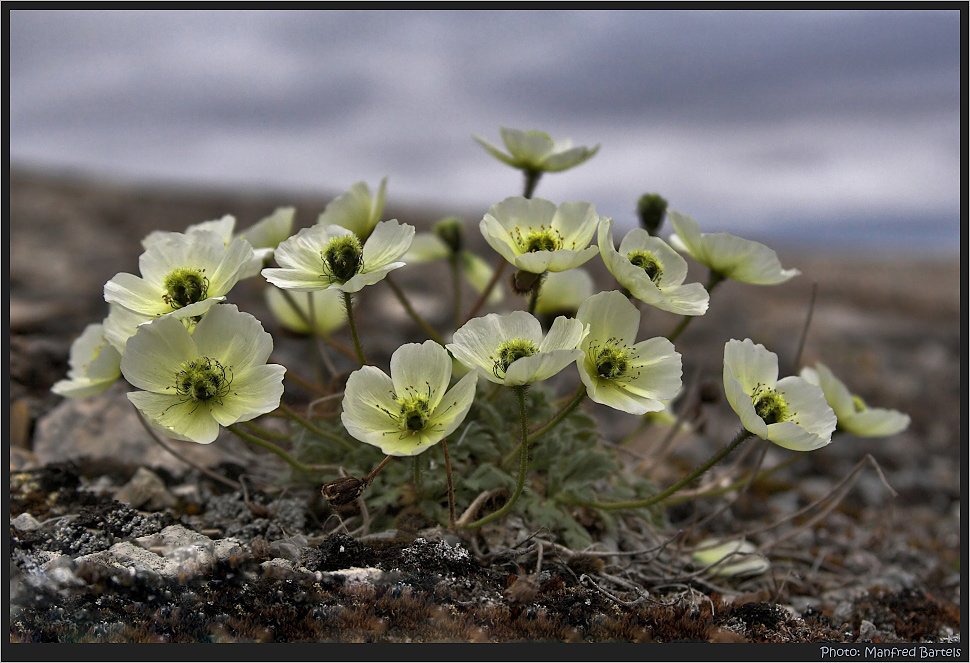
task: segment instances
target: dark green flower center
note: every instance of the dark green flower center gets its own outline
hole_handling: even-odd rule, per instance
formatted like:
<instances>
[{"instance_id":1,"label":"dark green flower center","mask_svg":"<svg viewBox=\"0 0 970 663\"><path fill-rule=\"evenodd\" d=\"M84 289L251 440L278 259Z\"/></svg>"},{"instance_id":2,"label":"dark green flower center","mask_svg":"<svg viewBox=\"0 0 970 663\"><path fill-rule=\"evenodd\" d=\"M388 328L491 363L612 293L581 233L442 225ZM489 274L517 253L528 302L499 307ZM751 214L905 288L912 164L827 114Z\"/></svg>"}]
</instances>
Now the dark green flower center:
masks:
<instances>
[{"instance_id":1,"label":"dark green flower center","mask_svg":"<svg viewBox=\"0 0 970 663\"><path fill-rule=\"evenodd\" d=\"M203 274L204 270L199 270L188 268L177 268L167 276L163 284L166 294L163 295L163 300L174 309L178 309L207 298L209 281Z\"/></svg>"},{"instance_id":2,"label":"dark green flower center","mask_svg":"<svg viewBox=\"0 0 970 663\"><path fill-rule=\"evenodd\" d=\"M525 252L547 251L553 251L559 249L562 244L558 234L551 230L544 228L534 229L529 231L524 240L524 248Z\"/></svg>"},{"instance_id":3,"label":"dark green flower center","mask_svg":"<svg viewBox=\"0 0 970 663\"><path fill-rule=\"evenodd\" d=\"M427 425L430 415L427 396L415 395L400 400L400 423L405 430L415 432L423 430Z\"/></svg>"},{"instance_id":4,"label":"dark green flower center","mask_svg":"<svg viewBox=\"0 0 970 663\"><path fill-rule=\"evenodd\" d=\"M612 345L604 348L597 355L595 361L598 376L608 379L613 379L623 375L627 372L629 365L626 352L622 349Z\"/></svg>"},{"instance_id":5,"label":"dark green flower center","mask_svg":"<svg viewBox=\"0 0 970 663\"><path fill-rule=\"evenodd\" d=\"M654 283L658 283L663 273L662 265L651 252L643 250L633 250L628 255L629 261L634 265L644 270L647 275Z\"/></svg>"},{"instance_id":6,"label":"dark green flower center","mask_svg":"<svg viewBox=\"0 0 970 663\"><path fill-rule=\"evenodd\" d=\"M224 366L217 360L205 356L185 363L182 370L176 374L176 392L185 399L200 402L217 401L223 397L229 392L232 379L231 370Z\"/></svg>"},{"instance_id":7,"label":"dark green flower center","mask_svg":"<svg viewBox=\"0 0 970 663\"><path fill-rule=\"evenodd\" d=\"M360 243L355 234L348 234L331 239L325 250L321 254L324 264L325 271L329 273L334 281L342 284L349 280L359 272L362 266L362 251Z\"/></svg>"},{"instance_id":8,"label":"dark green flower center","mask_svg":"<svg viewBox=\"0 0 970 663\"><path fill-rule=\"evenodd\" d=\"M767 424L772 424L782 422L788 420L790 414L788 406L782 395L775 391L770 389L765 389L757 391L753 401L754 409L760 418Z\"/></svg>"},{"instance_id":9,"label":"dark green flower center","mask_svg":"<svg viewBox=\"0 0 970 663\"><path fill-rule=\"evenodd\" d=\"M515 361L521 358L535 355L538 351L537 346L531 341L523 339L514 339L505 342L499 347L498 354L498 358L495 362L493 369L493 373L498 377L503 377L510 365Z\"/></svg>"}]
</instances>

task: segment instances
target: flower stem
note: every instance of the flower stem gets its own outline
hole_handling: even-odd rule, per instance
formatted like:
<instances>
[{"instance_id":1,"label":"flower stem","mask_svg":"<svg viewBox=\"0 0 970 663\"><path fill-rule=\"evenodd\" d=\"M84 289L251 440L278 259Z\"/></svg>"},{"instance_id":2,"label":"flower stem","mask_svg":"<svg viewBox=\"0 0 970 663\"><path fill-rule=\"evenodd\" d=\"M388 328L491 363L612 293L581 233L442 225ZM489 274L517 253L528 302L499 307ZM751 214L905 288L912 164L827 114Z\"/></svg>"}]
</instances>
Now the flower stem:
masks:
<instances>
[{"instance_id":1,"label":"flower stem","mask_svg":"<svg viewBox=\"0 0 970 663\"><path fill-rule=\"evenodd\" d=\"M395 456L388 455L379 465L374 468L371 472L364 476L362 480L365 485L369 486L370 484L379 473L390 461Z\"/></svg>"},{"instance_id":2,"label":"flower stem","mask_svg":"<svg viewBox=\"0 0 970 663\"><path fill-rule=\"evenodd\" d=\"M456 516L454 488L450 456L446 440L442 439L442 448L444 453L449 513L449 528L454 529L456 521Z\"/></svg>"},{"instance_id":3,"label":"flower stem","mask_svg":"<svg viewBox=\"0 0 970 663\"><path fill-rule=\"evenodd\" d=\"M680 335L690 322L690 321L699 316L684 316L684 318L674 330L667 337L668 340L672 342ZM711 270L708 282L706 286L708 293L711 293L716 286L726 278L718 272Z\"/></svg>"},{"instance_id":4,"label":"flower stem","mask_svg":"<svg viewBox=\"0 0 970 663\"><path fill-rule=\"evenodd\" d=\"M261 447L273 453L297 470L303 472L310 472L315 469L311 466L303 463L299 461L275 444L247 432L236 424L232 424L226 428L239 437L253 445Z\"/></svg>"},{"instance_id":5,"label":"flower stem","mask_svg":"<svg viewBox=\"0 0 970 663\"><path fill-rule=\"evenodd\" d=\"M435 329L428 324L415 310L400 287L391 279L390 275L386 275L384 280L392 290L398 300L402 305L410 316L428 335L433 340L444 347L445 343Z\"/></svg>"},{"instance_id":6,"label":"flower stem","mask_svg":"<svg viewBox=\"0 0 970 663\"><path fill-rule=\"evenodd\" d=\"M286 372L285 377L296 382L305 388L320 395L325 395L328 393L323 388L310 380L301 376L288 367Z\"/></svg>"},{"instance_id":7,"label":"flower stem","mask_svg":"<svg viewBox=\"0 0 970 663\"><path fill-rule=\"evenodd\" d=\"M458 253L452 253L449 260L452 276L453 290L454 323L456 330L461 324L462 294L462 284L460 264L460 259Z\"/></svg>"},{"instance_id":8,"label":"flower stem","mask_svg":"<svg viewBox=\"0 0 970 663\"><path fill-rule=\"evenodd\" d=\"M706 462L688 475L661 493L645 499L620 502L591 502L557 496L556 500L561 503L579 505L608 510L643 508L649 507L663 501L697 478L704 474L712 467L729 454L753 434L743 428L736 436L729 445L723 448L715 454Z\"/></svg>"},{"instance_id":9,"label":"flower stem","mask_svg":"<svg viewBox=\"0 0 970 663\"><path fill-rule=\"evenodd\" d=\"M555 415L547 422L540 427L529 434L528 438L530 443L549 431L560 423L582 403L587 395L587 390L585 385L581 384L568 403Z\"/></svg>"},{"instance_id":10,"label":"flower stem","mask_svg":"<svg viewBox=\"0 0 970 663\"><path fill-rule=\"evenodd\" d=\"M525 183L523 196L528 199L532 198L536 187L542 175L543 171L524 170L525 179Z\"/></svg>"},{"instance_id":11,"label":"flower stem","mask_svg":"<svg viewBox=\"0 0 970 663\"><path fill-rule=\"evenodd\" d=\"M530 294L528 310L529 314L534 314L537 304L538 298L542 283L544 279L540 277L535 284Z\"/></svg>"},{"instance_id":12,"label":"flower stem","mask_svg":"<svg viewBox=\"0 0 970 663\"><path fill-rule=\"evenodd\" d=\"M287 417L298 423L311 432L318 436L338 443L343 446L346 451L354 451L354 446L347 440L340 436L325 430L317 426L308 420L303 418L285 404L281 403L278 409Z\"/></svg>"},{"instance_id":13,"label":"flower stem","mask_svg":"<svg viewBox=\"0 0 970 663\"><path fill-rule=\"evenodd\" d=\"M498 262L493 272L491 279L483 290L470 311L464 318L464 322L466 322L475 316L485 303L501 276L508 264L503 257L500 257Z\"/></svg>"},{"instance_id":14,"label":"flower stem","mask_svg":"<svg viewBox=\"0 0 970 663\"><path fill-rule=\"evenodd\" d=\"M544 424L532 431L528 435L528 443L532 443L538 438L551 430L559 424L583 402L587 394L586 386L581 384L565 406ZM502 460L503 467L508 463L521 446L521 441L520 444L513 448Z\"/></svg>"},{"instance_id":15,"label":"flower stem","mask_svg":"<svg viewBox=\"0 0 970 663\"><path fill-rule=\"evenodd\" d=\"M265 428L256 424L252 421L247 421L245 422L241 422L249 431L264 438L281 441L286 440L290 440L291 436L287 433L282 433Z\"/></svg>"},{"instance_id":16,"label":"flower stem","mask_svg":"<svg viewBox=\"0 0 970 663\"><path fill-rule=\"evenodd\" d=\"M367 362L361 346L353 314L352 305L352 297L350 293L344 292L343 294L346 311L348 317L348 321L352 336L358 360L361 366L366 365Z\"/></svg>"},{"instance_id":17,"label":"flower stem","mask_svg":"<svg viewBox=\"0 0 970 663\"><path fill-rule=\"evenodd\" d=\"M416 499L419 503L423 498L423 484L420 463L420 456L418 455L413 456L413 481L415 488Z\"/></svg>"},{"instance_id":18,"label":"flower stem","mask_svg":"<svg viewBox=\"0 0 970 663\"><path fill-rule=\"evenodd\" d=\"M523 491L528 465L528 419L525 401L525 393L527 385L513 387L517 397L519 405L521 422L520 465L517 483L513 493L505 504L498 510L472 523L463 526L468 529L477 529L507 514L518 499Z\"/></svg>"}]
</instances>

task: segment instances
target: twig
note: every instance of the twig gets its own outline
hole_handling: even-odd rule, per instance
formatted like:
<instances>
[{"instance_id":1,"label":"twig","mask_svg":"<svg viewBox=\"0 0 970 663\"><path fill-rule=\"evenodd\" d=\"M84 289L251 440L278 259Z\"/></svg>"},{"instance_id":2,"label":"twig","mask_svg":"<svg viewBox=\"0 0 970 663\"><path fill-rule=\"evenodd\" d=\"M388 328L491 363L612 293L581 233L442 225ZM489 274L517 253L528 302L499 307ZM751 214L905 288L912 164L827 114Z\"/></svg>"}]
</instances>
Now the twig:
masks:
<instances>
[{"instance_id":1,"label":"twig","mask_svg":"<svg viewBox=\"0 0 970 663\"><path fill-rule=\"evenodd\" d=\"M181 461L217 481L238 490L241 487L239 483L225 477L202 466L188 459L163 442L161 439L150 426L139 411L135 408L139 421L145 430L157 444Z\"/></svg>"}]
</instances>

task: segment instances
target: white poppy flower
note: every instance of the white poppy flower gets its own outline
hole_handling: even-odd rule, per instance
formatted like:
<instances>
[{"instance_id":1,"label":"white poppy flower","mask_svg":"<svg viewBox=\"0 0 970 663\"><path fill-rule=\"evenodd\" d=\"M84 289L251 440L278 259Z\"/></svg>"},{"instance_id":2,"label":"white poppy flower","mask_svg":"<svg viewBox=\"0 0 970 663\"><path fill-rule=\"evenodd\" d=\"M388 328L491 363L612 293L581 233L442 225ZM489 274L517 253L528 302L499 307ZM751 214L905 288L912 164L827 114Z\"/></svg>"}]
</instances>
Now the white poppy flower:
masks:
<instances>
[{"instance_id":1,"label":"white poppy flower","mask_svg":"<svg viewBox=\"0 0 970 663\"><path fill-rule=\"evenodd\" d=\"M748 338L744 342L732 339L725 344L724 356L723 381L727 400L738 415L745 429L784 448L799 451L813 450L829 444L836 425L836 415L826 401L821 388L800 377L792 376L778 379L778 357L760 344L755 344Z\"/></svg>"},{"instance_id":2,"label":"white poppy flower","mask_svg":"<svg viewBox=\"0 0 970 663\"><path fill-rule=\"evenodd\" d=\"M480 222L480 229L487 242L510 263L525 271L540 274L547 271L560 272L579 266L596 254L596 246L587 246L594 235L599 219L592 204L581 202L564 203L557 208L554 203L540 198L530 199L515 195L493 205Z\"/></svg>"},{"instance_id":3,"label":"white poppy flower","mask_svg":"<svg viewBox=\"0 0 970 663\"><path fill-rule=\"evenodd\" d=\"M452 433L465 418L474 398L478 375L470 372L449 390L453 362L445 349L430 339L422 344L413 343L402 345L393 354L390 361L390 377L377 367L365 365L351 374L346 384L341 421L348 432L359 441L379 447L388 456L414 456L424 451Z\"/></svg>"},{"instance_id":4,"label":"white poppy flower","mask_svg":"<svg viewBox=\"0 0 970 663\"><path fill-rule=\"evenodd\" d=\"M268 255L272 256L272 251L282 242L286 240L292 233L296 209L292 207L282 207L276 209L273 213L257 222L248 228L239 232L237 236L249 242L258 255L268 250Z\"/></svg>"},{"instance_id":5,"label":"white poppy flower","mask_svg":"<svg viewBox=\"0 0 970 663\"><path fill-rule=\"evenodd\" d=\"M206 444L216 440L220 427L249 420L278 408L283 390L284 366L265 363L273 349L272 338L252 315L240 312L234 305L219 305L211 308L202 318L191 335L179 320L170 316L157 319L140 327L128 341L121 362L121 371L130 384L143 391L129 392L128 398L154 426L170 437Z\"/></svg>"},{"instance_id":6,"label":"white poppy flower","mask_svg":"<svg viewBox=\"0 0 970 663\"><path fill-rule=\"evenodd\" d=\"M231 215L226 215L219 219L207 221L189 226L183 234L198 232L215 232L220 236L227 247L235 239L244 239L254 248L254 257L249 267L241 272L240 279L244 279L258 274L264 263L271 258L277 245L291 235L296 210L292 207L278 209L245 230L234 234L236 219ZM153 231L142 240L142 246L146 251L153 245L179 234L165 231Z\"/></svg>"},{"instance_id":7,"label":"white poppy flower","mask_svg":"<svg viewBox=\"0 0 970 663\"><path fill-rule=\"evenodd\" d=\"M660 238L652 236L643 228L633 228L622 240L618 251L613 247L613 218L603 218L600 223L598 237L599 251L606 266L620 284L639 300L660 309L682 315L703 315L709 306L709 294L700 283L683 284L688 269L686 261Z\"/></svg>"},{"instance_id":8,"label":"white poppy flower","mask_svg":"<svg viewBox=\"0 0 970 663\"><path fill-rule=\"evenodd\" d=\"M353 293L378 282L389 272L406 264L398 260L408 251L414 235L414 227L390 220L378 223L371 235L363 245L354 232L340 225L316 225L302 230L279 245L275 253L275 259L282 267L262 269L262 274L267 280L280 288L299 291L311 291L334 287L345 293Z\"/></svg>"},{"instance_id":9,"label":"white poppy flower","mask_svg":"<svg viewBox=\"0 0 970 663\"><path fill-rule=\"evenodd\" d=\"M454 357L492 382L509 386L520 386L552 377L583 354L577 347L588 331L585 325L577 320L559 316L554 322L548 334L543 337L540 323L535 317L525 311L516 311L506 315L490 314L470 320L454 333L454 342L445 346Z\"/></svg>"},{"instance_id":10,"label":"white poppy flower","mask_svg":"<svg viewBox=\"0 0 970 663\"><path fill-rule=\"evenodd\" d=\"M505 128L501 128L500 133L507 150L507 154L490 142L476 135L474 139L493 156L499 160L515 168L530 172L560 172L580 164L594 156L599 148L599 144L591 148L583 146L573 147L570 139L555 141L546 133L534 130L527 131Z\"/></svg>"},{"instance_id":11,"label":"white poppy flower","mask_svg":"<svg viewBox=\"0 0 970 663\"><path fill-rule=\"evenodd\" d=\"M316 225L326 226L338 225L353 231L362 242L368 238L377 225L384 210L387 178L383 178L379 186L376 195L372 196L367 184L363 181L355 183L349 190L341 194L329 202L318 217Z\"/></svg>"},{"instance_id":12,"label":"white poppy flower","mask_svg":"<svg viewBox=\"0 0 970 663\"><path fill-rule=\"evenodd\" d=\"M556 314L566 314L573 315L584 301L593 295L594 286L592 278L584 268L575 268L564 272L551 272L544 278L537 300L535 312L539 314L551 315Z\"/></svg>"},{"instance_id":13,"label":"white poppy flower","mask_svg":"<svg viewBox=\"0 0 970 663\"><path fill-rule=\"evenodd\" d=\"M710 538L701 541L691 555L695 563L702 568L709 568L708 572L716 576L729 577L759 575L769 570L770 566L768 559L757 553L757 548L751 543L743 539L736 539L725 541Z\"/></svg>"},{"instance_id":14,"label":"white poppy flower","mask_svg":"<svg viewBox=\"0 0 970 663\"><path fill-rule=\"evenodd\" d=\"M725 233L700 233L698 223L691 218L669 210L668 217L676 233L670 237L670 244L675 248L690 255L693 259L705 265L721 277L756 285L773 285L782 283L800 274L798 269L783 269L775 251L762 244Z\"/></svg>"},{"instance_id":15,"label":"white poppy flower","mask_svg":"<svg viewBox=\"0 0 970 663\"><path fill-rule=\"evenodd\" d=\"M59 395L72 398L82 398L101 393L114 383L121 375L120 367L121 355L105 338L103 324L90 324L72 344L69 357L69 369L67 379L59 380L50 390Z\"/></svg>"},{"instance_id":16,"label":"white poppy flower","mask_svg":"<svg viewBox=\"0 0 970 663\"><path fill-rule=\"evenodd\" d=\"M580 344L583 354L576 362L588 396L596 402L636 415L659 411L677 394L681 386L682 366L681 356L667 338L658 337L636 343L635 339L640 325L640 313L632 303L618 291L598 293L586 300L579 308L577 319L589 326L589 333Z\"/></svg>"},{"instance_id":17,"label":"white poppy flower","mask_svg":"<svg viewBox=\"0 0 970 663\"><path fill-rule=\"evenodd\" d=\"M844 383L839 380L824 364L818 362L815 369L806 367L801 370L800 375L811 383L820 386L827 401L837 416L839 429L861 436L881 437L894 435L906 429L910 423L910 416L896 410L881 408L869 408L859 396L851 393Z\"/></svg>"},{"instance_id":18,"label":"white poppy flower","mask_svg":"<svg viewBox=\"0 0 970 663\"><path fill-rule=\"evenodd\" d=\"M109 304L109 313L102 323L104 328L103 332L105 338L119 353L123 353L127 340L136 332L139 325L147 323L155 319L155 317L138 313L116 304ZM180 318L184 323L194 321L190 318Z\"/></svg>"},{"instance_id":19,"label":"white poppy flower","mask_svg":"<svg viewBox=\"0 0 970 663\"><path fill-rule=\"evenodd\" d=\"M176 317L201 316L210 306L223 300L232 287L252 268L254 257L253 248L243 239L234 239L227 247L220 235L213 231L195 231L190 233L172 233L151 245L139 258L140 277L125 273L119 273L104 285L104 299L110 303L117 304L142 315L156 317L170 314Z\"/></svg>"},{"instance_id":20,"label":"white poppy flower","mask_svg":"<svg viewBox=\"0 0 970 663\"><path fill-rule=\"evenodd\" d=\"M308 293L293 293L289 300L284 294L283 290L270 284L265 290L265 299L270 310L282 327L299 334L310 334L310 305L306 297L313 297L313 320L316 333L322 335L328 334L340 328L348 322L345 305L341 292L334 288L313 291ZM293 309L294 304L299 311Z\"/></svg>"}]
</instances>

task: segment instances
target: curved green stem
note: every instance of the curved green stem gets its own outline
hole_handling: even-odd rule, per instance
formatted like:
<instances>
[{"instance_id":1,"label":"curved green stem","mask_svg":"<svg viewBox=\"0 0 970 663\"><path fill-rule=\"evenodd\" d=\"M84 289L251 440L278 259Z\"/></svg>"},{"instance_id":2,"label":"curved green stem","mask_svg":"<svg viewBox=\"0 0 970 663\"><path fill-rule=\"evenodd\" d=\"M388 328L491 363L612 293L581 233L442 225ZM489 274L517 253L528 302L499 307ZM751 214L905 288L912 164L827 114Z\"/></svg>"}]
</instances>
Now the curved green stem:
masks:
<instances>
[{"instance_id":1,"label":"curved green stem","mask_svg":"<svg viewBox=\"0 0 970 663\"><path fill-rule=\"evenodd\" d=\"M278 409L285 415L319 437L336 442L343 446L348 451L353 451L354 447L350 442L342 437L331 432L323 429L297 414L294 410L281 403Z\"/></svg>"},{"instance_id":2,"label":"curved green stem","mask_svg":"<svg viewBox=\"0 0 970 663\"><path fill-rule=\"evenodd\" d=\"M303 472L310 472L314 470L313 466L302 463L275 444L247 432L234 423L226 428L234 434L253 445L263 448L273 453L297 470Z\"/></svg>"},{"instance_id":3,"label":"curved green stem","mask_svg":"<svg viewBox=\"0 0 970 663\"><path fill-rule=\"evenodd\" d=\"M585 385L581 384L565 406L545 423L538 428L528 433L527 439L530 444L538 438L551 430L560 423L582 403L587 395L587 391ZM502 459L502 467L507 464L520 448L522 442L514 448Z\"/></svg>"},{"instance_id":4,"label":"curved green stem","mask_svg":"<svg viewBox=\"0 0 970 663\"><path fill-rule=\"evenodd\" d=\"M350 293L344 292L343 295L348 321L352 336L358 361L361 366L368 364L362 349L353 315L352 304L352 297Z\"/></svg>"},{"instance_id":5,"label":"curved green stem","mask_svg":"<svg viewBox=\"0 0 970 663\"><path fill-rule=\"evenodd\" d=\"M291 435L287 433L282 433L265 428L251 421L247 421L243 422L239 422L251 432L262 437L281 441L286 440L290 440Z\"/></svg>"},{"instance_id":6,"label":"curved green stem","mask_svg":"<svg viewBox=\"0 0 970 663\"><path fill-rule=\"evenodd\" d=\"M677 338L694 318L700 316L684 316L683 320L678 325L667 337L668 340L672 342ZM716 286L726 278L718 272L711 270L708 282L706 286L708 293L711 293Z\"/></svg>"},{"instance_id":7,"label":"curved green stem","mask_svg":"<svg viewBox=\"0 0 970 663\"><path fill-rule=\"evenodd\" d=\"M416 498L419 503L423 498L423 483L420 462L420 455L413 456L413 481L415 488Z\"/></svg>"},{"instance_id":8,"label":"curved green stem","mask_svg":"<svg viewBox=\"0 0 970 663\"><path fill-rule=\"evenodd\" d=\"M285 378L296 382L305 388L322 396L327 395L327 392L320 386L306 378L305 378L294 372L291 368L287 367Z\"/></svg>"},{"instance_id":9,"label":"curved green stem","mask_svg":"<svg viewBox=\"0 0 970 663\"><path fill-rule=\"evenodd\" d=\"M620 502L603 502L599 503L573 499L566 497L557 497L556 500L562 503L580 505L607 510L642 508L652 506L663 501L697 478L704 474L712 467L729 454L753 434L743 428L732 441L731 443L712 456L709 460L666 490L654 496L641 500L635 500Z\"/></svg>"},{"instance_id":10,"label":"curved green stem","mask_svg":"<svg viewBox=\"0 0 970 663\"><path fill-rule=\"evenodd\" d=\"M462 283L460 261L458 253L452 253L449 261L452 275L453 289L453 296L454 322L455 328L459 327L461 323L462 295Z\"/></svg>"},{"instance_id":11,"label":"curved green stem","mask_svg":"<svg viewBox=\"0 0 970 663\"><path fill-rule=\"evenodd\" d=\"M513 387L519 404L521 424L520 463L517 483L513 493L505 504L498 510L472 523L463 526L467 529L476 529L502 517L509 512L520 496L523 490L528 467L528 421L525 400L525 393L527 385Z\"/></svg>"},{"instance_id":12,"label":"curved green stem","mask_svg":"<svg viewBox=\"0 0 970 663\"><path fill-rule=\"evenodd\" d=\"M449 528L454 529L456 521L456 515L454 489L452 467L446 438L442 439L441 443L445 462L447 491L449 514Z\"/></svg>"},{"instance_id":13,"label":"curved green stem","mask_svg":"<svg viewBox=\"0 0 970 663\"><path fill-rule=\"evenodd\" d=\"M435 329L428 324L415 310L399 286L387 275L384 279L411 318L428 334L429 338L433 340L444 347L445 343Z\"/></svg>"},{"instance_id":14,"label":"curved green stem","mask_svg":"<svg viewBox=\"0 0 970 663\"><path fill-rule=\"evenodd\" d=\"M505 269L508 264L503 257L500 256L499 261L494 270L491 279L483 290L470 311L464 318L464 322L466 322L475 316L485 303L496 285Z\"/></svg>"}]
</instances>

